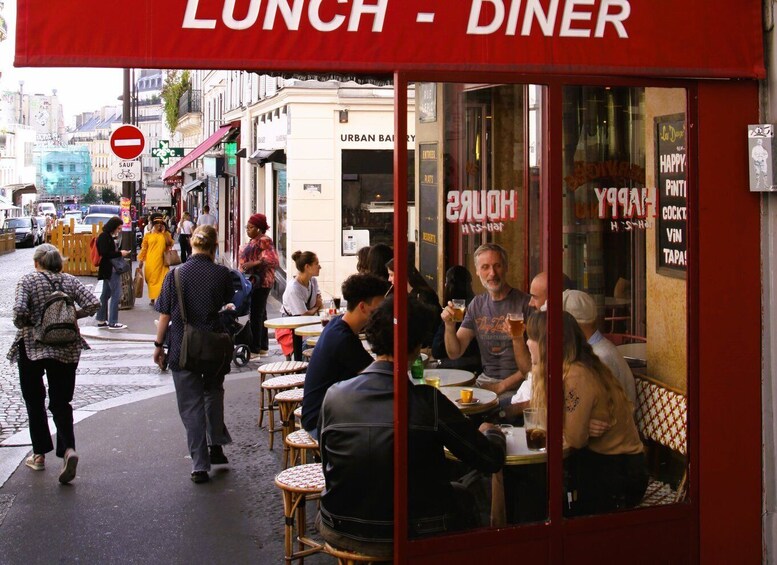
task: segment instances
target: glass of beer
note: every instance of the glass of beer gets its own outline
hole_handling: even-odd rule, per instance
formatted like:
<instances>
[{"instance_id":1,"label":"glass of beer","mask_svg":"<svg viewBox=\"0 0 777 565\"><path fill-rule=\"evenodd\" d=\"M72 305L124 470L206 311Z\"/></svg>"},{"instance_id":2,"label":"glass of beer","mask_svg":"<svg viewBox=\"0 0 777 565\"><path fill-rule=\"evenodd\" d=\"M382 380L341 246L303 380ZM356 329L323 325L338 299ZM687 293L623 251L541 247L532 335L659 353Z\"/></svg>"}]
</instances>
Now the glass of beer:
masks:
<instances>
[{"instance_id":1,"label":"glass of beer","mask_svg":"<svg viewBox=\"0 0 777 565\"><path fill-rule=\"evenodd\" d=\"M424 383L427 385L432 386L436 388L440 388L440 378L439 374L432 372L428 372L424 374Z\"/></svg>"},{"instance_id":2,"label":"glass of beer","mask_svg":"<svg viewBox=\"0 0 777 565\"><path fill-rule=\"evenodd\" d=\"M454 322L459 323L463 321L466 305L465 299L452 299L453 311L454 311L453 320Z\"/></svg>"},{"instance_id":3,"label":"glass of beer","mask_svg":"<svg viewBox=\"0 0 777 565\"><path fill-rule=\"evenodd\" d=\"M546 412L544 409L528 408L523 410L525 432L526 436L527 446L532 451L546 451Z\"/></svg>"},{"instance_id":4,"label":"glass of beer","mask_svg":"<svg viewBox=\"0 0 777 565\"><path fill-rule=\"evenodd\" d=\"M522 337L524 332L524 316L522 312L516 313L508 313L507 318L509 325L511 337Z\"/></svg>"}]
</instances>

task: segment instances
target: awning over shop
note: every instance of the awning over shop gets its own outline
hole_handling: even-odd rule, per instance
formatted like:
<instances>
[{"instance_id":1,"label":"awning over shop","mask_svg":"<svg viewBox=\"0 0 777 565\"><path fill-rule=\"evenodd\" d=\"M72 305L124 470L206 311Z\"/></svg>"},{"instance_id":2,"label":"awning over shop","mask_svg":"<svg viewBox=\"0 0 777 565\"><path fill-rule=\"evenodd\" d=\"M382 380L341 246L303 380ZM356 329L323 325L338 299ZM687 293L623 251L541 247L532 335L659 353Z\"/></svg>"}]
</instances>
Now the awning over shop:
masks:
<instances>
[{"instance_id":1,"label":"awning over shop","mask_svg":"<svg viewBox=\"0 0 777 565\"><path fill-rule=\"evenodd\" d=\"M188 183L182 187L182 194L187 195L190 191L203 190L204 186L206 182L206 179L198 179Z\"/></svg>"},{"instance_id":2,"label":"awning over shop","mask_svg":"<svg viewBox=\"0 0 777 565\"><path fill-rule=\"evenodd\" d=\"M267 162L286 163L286 155L284 150L279 149L275 150L271 149L268 150L264 149L260 149L251 154L248 160L249 163L260 166L264 166Z\"/></svg>"},{"instance_id":3,"label":"awning over shop","mask_svg":"<svg viewBox=\"0 0 777 565\"><path fill-rule=\"evenodd\" d=\"M230 125L226 125L221 127L192 151L166 170L163 176L164 180L178 173L184 168L203 155L209 150L224 139L232 130L237 129Z\"/></svg>"}]
</instances>

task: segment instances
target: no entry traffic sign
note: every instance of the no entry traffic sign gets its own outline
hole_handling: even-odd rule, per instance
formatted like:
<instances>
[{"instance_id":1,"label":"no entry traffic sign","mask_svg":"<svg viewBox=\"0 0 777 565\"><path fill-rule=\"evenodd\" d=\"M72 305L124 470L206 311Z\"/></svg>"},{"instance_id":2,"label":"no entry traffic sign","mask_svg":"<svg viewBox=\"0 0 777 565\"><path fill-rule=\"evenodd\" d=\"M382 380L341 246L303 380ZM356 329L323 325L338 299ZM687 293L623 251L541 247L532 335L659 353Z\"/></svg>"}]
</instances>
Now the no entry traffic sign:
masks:
<instances>
[{"instance_id":1,"label":"no entry traffic sign","mask_svg":"<svg viewBox=\"0 0 777 565\"><path fill-rule=\"evenodd\" d=\"M131 160L136 158L142 153L145 146L145 139L141 130L134 126L125 124L116 129L111 135L110 140L111 151L120 159L127 160Z\"/></svg>"}]
</instances>

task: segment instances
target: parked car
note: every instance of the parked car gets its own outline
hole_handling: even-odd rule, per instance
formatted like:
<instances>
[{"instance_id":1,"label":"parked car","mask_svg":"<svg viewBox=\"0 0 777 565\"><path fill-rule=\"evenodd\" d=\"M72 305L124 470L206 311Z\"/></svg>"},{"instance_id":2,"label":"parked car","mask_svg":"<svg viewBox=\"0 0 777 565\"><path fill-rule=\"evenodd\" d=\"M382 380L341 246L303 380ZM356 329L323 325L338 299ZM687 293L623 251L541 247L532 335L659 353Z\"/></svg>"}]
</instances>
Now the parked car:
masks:
<instances>
[{"instance_id":1,"label":"parked car","mask_svg":"<svg viewBox=\"0 0 777 565\"><path fill-rule=\"evenodd\" d=\"M95 213L93 214L88 214L81 222L74 225L74 229L75 233L92 233L92 226L95 225L104 224L111 218L116 214Z\"/></svg>"},{"instance_id":2,"label":"parked car","mask_svg":"<svg viewBox=\"0 0 777 565\"><path fill-rule=\"evenodd\" d=\"M69 224L70 219L73 218L79 224L82 220L83 216L80 211L66 211L63 217L64 222Z\"/></svg>"},{"instance_id":3,"label":"parked car","mask_svg":"<svg viewBox=\"0 0 777 565\"><path fill-rule=\"evenodd\" d=\"M36 220L32 217L26 215L25 217L7 218L4 223L4 228L14 228L16 237L16 245L34 247L38 241L38 229Z\"/></svg>"}]
</instances>

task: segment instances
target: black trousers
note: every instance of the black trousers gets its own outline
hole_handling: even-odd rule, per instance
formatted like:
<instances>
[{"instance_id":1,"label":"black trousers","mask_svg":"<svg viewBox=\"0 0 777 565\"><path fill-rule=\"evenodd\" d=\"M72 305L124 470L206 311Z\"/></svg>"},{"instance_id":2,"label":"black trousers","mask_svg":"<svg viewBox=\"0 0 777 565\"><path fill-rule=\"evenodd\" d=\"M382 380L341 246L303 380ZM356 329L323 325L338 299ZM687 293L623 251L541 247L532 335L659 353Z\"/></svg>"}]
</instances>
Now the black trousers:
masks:
<instances>
[{"instance_id":1,"label":"black trousers","mask_svg":"<svg viewBox=\"0 0 777 565\"><path fill-rule=\"evenodd\" d=\"M190 243L190 234L185 234L179 233L178 238L180 249L180 254L181 262L185 262L191 254L192 250Z\"/></svg>"},{"instance_id":2,"label":"black trousers","mask_svg":"<svg viewBox=\"0 0 777 565\"><path fill-rule=\"evenodd\" d=\"M28 358L22 342L20 347L18 363L22 395L26 405L34 454L45 454L54 449L49 428L45 405L46 395L46 388L43 382L44 371L48 382L49 406L57 430L56 443L56 455L63 458L67 448L75 449L72 401L74 392L77 363L65 363L52 359L33 361Z\"/></svg>"},{"instance_id":3,"label":"black trousers","mask_svg":"<svg viewBox=\"0 0 777 565\"><path fill-rule=\"evenodd\" d=\"M267 302L272 288L254 287L251 295L250 324L253 337L253 341L252 352L256 352L259 350L269 350L269 345L268 329L264 326L264 322L267 318L266 311Z\"/></svg>"}]
</instances>

